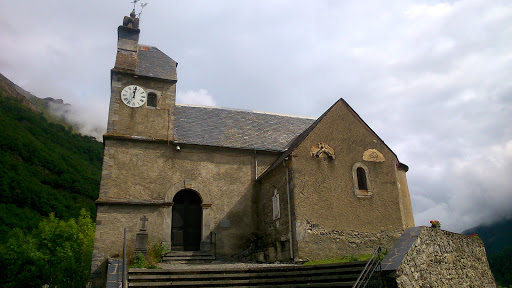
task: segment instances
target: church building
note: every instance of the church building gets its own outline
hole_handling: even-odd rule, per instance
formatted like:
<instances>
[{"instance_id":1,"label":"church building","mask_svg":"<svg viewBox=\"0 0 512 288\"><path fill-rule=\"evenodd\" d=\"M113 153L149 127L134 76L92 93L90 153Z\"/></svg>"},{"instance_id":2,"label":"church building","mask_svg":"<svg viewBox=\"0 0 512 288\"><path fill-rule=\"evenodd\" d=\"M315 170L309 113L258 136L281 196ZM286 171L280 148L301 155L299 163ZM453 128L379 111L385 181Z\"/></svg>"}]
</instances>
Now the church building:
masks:
<instances>
[{"instance_id":1,"label":"church building","mask_svg":"<svg viewBox=\"0 0 512 288\"><path fill-rule=\"evenodd\" d=\"M107 131L104 137L104 157L97 211L92 277L104 277L107 259L123 253L123 228L127 228L127 251L134 251L137 231L144 225L150 243L163 243L172 251L192 251L212 255L218 259L254 259L271 262L278 261L289 262L321 259L372 252L377 246L390 247L406 228L415 226L406 176L408 168L384 142L342 98L316 119L225 108L176 104L177 62L155 47L139 44L138 20L133 12L118 28L117 56L111 74L111 89Z\"/></svg>"}]
</instances>

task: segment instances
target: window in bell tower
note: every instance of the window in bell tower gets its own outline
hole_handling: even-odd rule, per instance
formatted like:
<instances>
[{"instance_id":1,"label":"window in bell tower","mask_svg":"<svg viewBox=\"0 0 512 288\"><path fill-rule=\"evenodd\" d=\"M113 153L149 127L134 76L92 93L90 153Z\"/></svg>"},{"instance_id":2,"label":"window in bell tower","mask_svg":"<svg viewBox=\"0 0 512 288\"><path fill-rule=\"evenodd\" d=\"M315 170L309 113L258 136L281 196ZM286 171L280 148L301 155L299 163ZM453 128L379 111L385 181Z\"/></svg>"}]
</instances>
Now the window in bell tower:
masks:
<instances>
[{"instance_id":1,"label":"window in bell tower","mask_svg":"<svg viewBox=\"0 0 512 288\"><path fill-rule=\"evenodd\" d=\"M157 107L157 95L155 93L151 92L149 93L148 94L147 103L147 107Z\"/></svg>"}]
</instances>

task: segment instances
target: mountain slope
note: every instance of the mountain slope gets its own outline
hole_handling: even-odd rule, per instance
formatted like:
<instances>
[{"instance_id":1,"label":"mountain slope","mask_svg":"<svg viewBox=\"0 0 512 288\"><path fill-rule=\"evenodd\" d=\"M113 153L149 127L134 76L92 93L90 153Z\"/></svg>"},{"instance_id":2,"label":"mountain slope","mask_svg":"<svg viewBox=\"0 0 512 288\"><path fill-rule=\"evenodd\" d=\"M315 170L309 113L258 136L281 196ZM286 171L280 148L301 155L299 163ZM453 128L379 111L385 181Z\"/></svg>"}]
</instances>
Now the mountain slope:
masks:
<instances>
[{"instance_id":1,"label":"mountain slope","mask_svg":"<svg viewBox=\"0 0 512 288\"><path fill-rule=\"evenodd\" d=\"M41 114L26 107L26 98L5 96L11 96L12 91L6 90L4 86L0 86L0 242L4 242L8 231L16 227L28 230L36 226L42 217L54 212L58 218L78 217L81 207L87 210L95 216L95 209L94 200L98 197L103 149L102 143L98 142L92 137L74 134L61 125L51 123Z\"/></svg>"},{"instance_id":2,"label":"mountain slope","mask_svg":"<svg viewBox=\"0 0 512 288\"><path fill-rule=\"evenodd\" d=\"M478 234L483 241L485 245L490 267L496 280L500 286L512 287L512 219L504 219L504 220L488 225L482 225L463 231L462 233L467 235L474 234Z\"/></svg>"},{"instance_id":3,"label":"mountain slope","mask_svg":"<svg viewBox=\"0 0 512 288\"><path fill-rule=\"evenodd\" d=\"M30 94L4 76L4 75L0 73L0 88L4 93L5 96L10 96L20 100L22 104L36 113L41 112L29 99L25 93Z\"/></svg>"},{"instance_id":4,"label":"mountain slope","mask_svg":"<svg viewBox=\"0 0 512 288\"><path fill-rule=\"evenodd\" d=\"M4 96L10 96L21 100L23 105L27 107L31 110L37 113L42 113L46 118L50 122L56 123L74 131L79 131L79 127L75 124L70 123L65 116L71 114L71 105L64 103L62 99L44 98L40 98L25 90L11 81L0 73L0 87L4 92Z\"/></svg>"},{"instance_id":5,"label":"mountain slope","mask_svg":"<svg viewBox=\"0 0 512 288\"><path fill-rule=\"evenodd\" d=\"M508 219L497 222L490 225L483 225L471 228L461 232L466 235L474 234L478 234L479 236L484 242L487 254L492 255L500 252L504 249L508 247L512 247L512 219Z\"/></svg>"}]
</instances>

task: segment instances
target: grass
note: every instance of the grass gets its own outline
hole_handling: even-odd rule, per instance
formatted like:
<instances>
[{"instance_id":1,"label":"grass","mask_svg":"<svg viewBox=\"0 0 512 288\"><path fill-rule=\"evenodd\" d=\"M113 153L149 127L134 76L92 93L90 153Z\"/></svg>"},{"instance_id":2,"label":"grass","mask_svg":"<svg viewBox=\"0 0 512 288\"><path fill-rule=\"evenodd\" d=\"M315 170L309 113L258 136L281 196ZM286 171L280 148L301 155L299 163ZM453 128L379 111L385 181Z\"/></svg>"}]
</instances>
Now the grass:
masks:
<instances>
[{"instance_id":1,"label":"grass","mask_svg":"<svg viewBox=\"0 0 512 288\"><path fill-rule=\"evenodd\" d=\"M351 256L345 256L336 258L326 259L319 260L309 261L303 264L304 265L309 265L326 264L343 263L347 262L360 261L366 261L370 259L371 255L372 254L364 254L356 256L349 255Z\"/></svg>"}]
</instances>

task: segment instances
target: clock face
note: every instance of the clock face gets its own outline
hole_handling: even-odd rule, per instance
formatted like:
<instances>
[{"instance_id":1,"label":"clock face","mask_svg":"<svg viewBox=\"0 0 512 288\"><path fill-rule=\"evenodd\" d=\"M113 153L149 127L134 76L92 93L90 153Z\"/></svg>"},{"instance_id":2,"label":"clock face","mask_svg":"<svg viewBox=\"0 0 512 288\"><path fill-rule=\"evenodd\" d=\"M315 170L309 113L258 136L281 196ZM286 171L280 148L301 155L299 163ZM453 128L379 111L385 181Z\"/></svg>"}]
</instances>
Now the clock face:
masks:
<instances>
[{"instance_id":1,"label":"clock face","mask_svg":"<svg viewBox=\"0 0 512 288\"><path fill-rule=\"evenodd\" d=\"M145 104L147 97L146 93L142 87L135 85L129 85L124 88L121 93L121 98L124 104L125 104L130 107L139 107Z\"/></svg>"}]
</instances>

